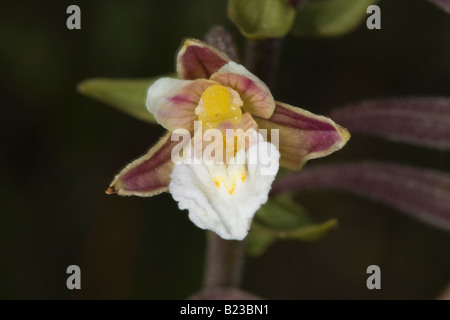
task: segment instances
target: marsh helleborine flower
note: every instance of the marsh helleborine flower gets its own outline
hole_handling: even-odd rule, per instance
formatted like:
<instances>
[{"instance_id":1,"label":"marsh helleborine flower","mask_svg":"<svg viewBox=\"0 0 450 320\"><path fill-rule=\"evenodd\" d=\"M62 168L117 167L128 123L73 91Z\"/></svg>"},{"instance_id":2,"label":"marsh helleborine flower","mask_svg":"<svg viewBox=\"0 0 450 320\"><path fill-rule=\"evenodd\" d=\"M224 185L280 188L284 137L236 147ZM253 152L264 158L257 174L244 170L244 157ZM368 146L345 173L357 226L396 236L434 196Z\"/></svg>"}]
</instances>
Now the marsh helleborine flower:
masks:
<instances>
[{"instance_id":1,"label":"marsh helleborine flower","mask_svg":"<svg viewBox=\"0 0 450 320\"><path fill-rule=\"evenodd\" d=\"M121 195L152 196L169 190L181 209L189 209L189 219L200 228L214 231L223 238L241 240L246 236L254 214L262 204L266 202L271 185L278 170L278 164L291 170L300 170L307 160L325 156L343 147L349 137L347 130L336 124L330 119L274 100L268 86L242 66L232 61L222 52L198 40L187 39L177 55L177 72L180 79L162 78L149 87L147 98L147 108L161 125L169 131L160 141L143 156L130 163L115 177L107 192ZM234 149L231 155L232 159L243 158L244 162L223 163L207 161L194 163L187 161L174 162L171 157L172 151L179 141L171 139L172 132L182 129L192 137L203 134L209 128L243 130L252 134L248 147ZM271 135L265 142L258 129L278 129L278 148L271 143ZM190 159L198 157L195 152L188 151L184 156ZM201 130L194 126L194 121L202 121ZM262 174L263 164L272 164ZM235 139L226 137L224 145ZM258 158L256 162L249 161L251 157ZM258 153L261 148L270 152Z\"/></svg>"}]
</instances>

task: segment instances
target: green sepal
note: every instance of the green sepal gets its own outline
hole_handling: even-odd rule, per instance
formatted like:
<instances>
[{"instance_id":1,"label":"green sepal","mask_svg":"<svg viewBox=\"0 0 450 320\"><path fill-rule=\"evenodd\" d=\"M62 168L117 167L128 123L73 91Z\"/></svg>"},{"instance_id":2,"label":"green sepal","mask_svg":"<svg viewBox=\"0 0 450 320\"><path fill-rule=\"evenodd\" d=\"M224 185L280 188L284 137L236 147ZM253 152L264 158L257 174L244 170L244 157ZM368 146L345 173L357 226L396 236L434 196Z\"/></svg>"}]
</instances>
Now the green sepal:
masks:
<instances>
[{"instance_id":1,"label":"green sepal","mask_svg":"<svg viewBox=\"0 0 450 320\"><path fill-rule=\"evenodd\" d=\"M105 103L119 110L140 120L152 123L156 123L156 121L152 114L146 109L146 99L148 87L160 78L136 79L121 79L99 78L94 78L85 80L78 85L77 90L82 94Z\"/></svg>"}]
</instances>

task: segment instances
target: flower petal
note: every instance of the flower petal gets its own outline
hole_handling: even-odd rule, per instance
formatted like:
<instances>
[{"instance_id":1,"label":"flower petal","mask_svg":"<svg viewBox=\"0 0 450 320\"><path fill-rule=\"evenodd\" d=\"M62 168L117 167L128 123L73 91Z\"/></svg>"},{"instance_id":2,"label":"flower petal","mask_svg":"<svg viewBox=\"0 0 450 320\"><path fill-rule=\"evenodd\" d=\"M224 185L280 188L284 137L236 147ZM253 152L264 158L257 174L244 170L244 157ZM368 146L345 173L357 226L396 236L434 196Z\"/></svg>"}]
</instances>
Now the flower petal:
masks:
<instances>
[{"instance_id":1,"label":"flower petal","mask_svg":"<svg viewBox=\"0 0 450 320\"><path fill-rule=\"evenodd\" d=\"M188 80L182 80L170 78L161 78L148 88L146 105L148 110L163 127L170 131L182 128L193 131L194 120L198 117L195 114L195 109L199 102L203 91L208 87L217 83L212 81L204 79L198 79L194 81Z\"/></svg>"},{"instance_id":2,"label":"flower petal","mask_svg":"<svg viewBox=\"0 0 450 320\"><path fill-rule=\"evenodd\" d=\"M216 81L237 91L244 103L243 108L244 110L249 112L254 115L264 118L270 118L275 108L275 101L269 89L262 81L241 65L234 62L230 61L217 72L212 75L210 79Z\"/></svg>"},{"instance_id":3,"label":"flower petal","mask_svg":"<svg viewBox=\"0 0 450 320\"><path fill-rule=\"evenodd\" d=\"M267 201L270 188L278 169L279 153L275 146L266 142L258 133L258 143L251 146L246 154L247 165L237 163L225 165L209 164L204 161L199 164L184 162L176 163L172 172L169 189L173 197L178 203L180 209L188 209L191 221L200 228L213 231L225 239L242 240L247 235L253 216L258 208ZM242 173L243 167L246 173L245 178L241 175L233 183L233 190L228 189L225 180L236 175L237 171ZM219 182L212 180L218 177L223 177ZM242 150L236 155L238 159L240 152L246 152ZM259 161L250 161L256 157Z\"/></svg>"},{"instance_id":4,"label":"flower petal","mask_svg":"<svg viewBox=\"0 0 450 320\"><path fill-rule=\"evenodd\" d=\"M229 61L231 61L229 57L215 48L201 41L194 39L187 39L180 50L177 57L177 72L180 79L187 79L191 80L201 78L207 79Z\"/></svg>"},{"instance_id":5,"label":"flower petal","mask_svg":"<svg viewBox=\"0 0 450 320\"><path fill-rule=\"evenodd\" d=\"M243 113L241 118L241 122L236 125L233 125L229 122L225 122L221 123L218 127L219 130L234 129L242 129L244 132L250 129L257 130L258 126L256 122L253 118L251 114L247 112L246 112L244 113Z\"/></svg>"},{"instance_id":6,"label":"flower petal","mask_svg":"<svg viewBox=\"0 0 450 320\"><path fill-rule=\"evenodd\" d=\"M275 129L279 129L279 149L281 154L280 165L291 170L300 170L307 160L322 157L330 154L342 148L350 137L349 132L344 128L336 124L330 119L323 116L318 116L300 108L294 107L277 101L277 106L271 118L267 119L254 117L260 129ZM270 140L271 130L267 133Z\"/></svg>"},{"instance_id":7,"label":"flower petal","mask_svg":"<svg viewBox=\"0 0 450 320\"><path fill-rule=\"evenodd\" d=\"M258 126L256 122L250 113L246 112L242 115L241 121L237 126L236 124L236 128L243 129L241 130L246 131L250 129L257 130L258 128Z\"/></svg>"},{"instance_id":8,"label":"flower petal","mask_svg":"<svg viewBox=\"0 0 450 320\"><path fill-rule=\"evenodd\" d=\"M168 186L170 181L170 174L173 167L173 163L171 159L172 148L180 142L176 141L170 141L171 133L169 132L153 147L146 154L127 165L114 179L106 193L111 194L116 193L123 196L128 196L133 195L147 197L159 194L168 190Z\"/></svg>"}]
</instances>

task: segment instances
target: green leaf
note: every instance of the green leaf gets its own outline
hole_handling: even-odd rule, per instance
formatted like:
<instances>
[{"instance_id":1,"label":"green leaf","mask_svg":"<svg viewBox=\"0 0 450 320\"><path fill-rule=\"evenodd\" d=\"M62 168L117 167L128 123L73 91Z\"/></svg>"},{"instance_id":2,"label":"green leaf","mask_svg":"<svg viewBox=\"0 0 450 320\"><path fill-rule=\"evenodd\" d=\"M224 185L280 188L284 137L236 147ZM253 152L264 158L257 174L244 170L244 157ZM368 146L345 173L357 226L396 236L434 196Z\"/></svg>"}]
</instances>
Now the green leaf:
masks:
<instances>
[{"instance_id":1,"label":"green leaf","mask_svg":"<svg viewBox=\"0 0 450 320\"><path fill-rule=\"evenodd\" d=\"M126 113L140 120L152 123L156 123L156 121L152 115L147 109L145 103L146 101L147 91L150 85L154 83L159 78L139 79L120 79L94 78L83 81L79 84L77 89L80 93L110 105L121 111Z\"/></svg>"},{"instance_id":2,"label":"green leaf","mask_svg":"<svg viewBox=\"0 0 450 320\"><path fill-rule=\"evenodd\" d=\"M278 38L284 37L290 30L295 19L296 11L288 0L229 0L228 5L228 15L230 19L240 30L243 35L251 39Z\"/></svg>"},{"instance_id":3,"label":"green leaf","mask_svg":"<svg viewBox=\"0 0 450 320\"><path fill-rule=\"evenodd\" d=\"M256 222L252 222L252 227L246 239L246 249L248 254L252 256L258 256L263 254L276 240L283 239L288 239L306 241L315 241L321 238L332 229L337 226L337 219L331 219L319 224L313 224L302 226L292 230L286 231L281 231L268 228Z\"/></svg>"},{"instance_id":4,"label":"green leaf","mask_svg":"<svg viewBox=\"0 0 450 320\"><path fill-rule=\"evenodd\" d=\"M366 12L367 7L377 2L377 0L323 0L321 1L313 0L301 5L292 29L292 34L299 36L340 36L353 30L368 16Z\"/></svg>"},{"instance_id":5,"label":"green leaf","mask_svg":"<svg viewBox=\"0 0 450 320\"><path fill-rule=\"evenodd\" d=\"M270 246L273 243L278 239L275 236L261 231L254 228L254 222L252 228L248 235L246 239L246 250L249 255L254 257L262 255Z\"/></svg>"},{"instance_id":6,"label":"green leaf","mask_svg":"<svg viewBox=\"0 0 450 320\"><path fill-rule=\"evenodd\" d=\"M291 239L305 241L314 241L319 239L338 224L336 219L331 219L319 224L315 224L311 222L305 210L288 195L284 194L270 200L258 210L253 221L247 240L247 253L253 256L262 255L269 246L279 239Z\"/></svg>"},{"instance_id":7,"label":"green leaf","mask_svg":"<svg viewBox=\"0 0 450 320\"><path fill-rule=\"evenodd\" d=\"M269 201L261 207L255 215L255 221L260 222L261 224L270 228L281 230L288 230L296 226L299 226L310 223L310 221L304 208L294 201L290 195L286 194L282 194Z\"/></svg>"},{"instance_id":8,"label":"green leaf","mask_svg":"<svg viewBox=\"0 0 450 320\"><path fill-rule=\"evenodd\" d=\"M310 224L306 225L290 230L276 230L272 229L256 224L255 228L258 232L262 233L283 239L293 239L305 241L314 241L319 239L327 233L328 231L337 226L337 219L331 219L319 224Z\"/></svg>"}]
</instances>

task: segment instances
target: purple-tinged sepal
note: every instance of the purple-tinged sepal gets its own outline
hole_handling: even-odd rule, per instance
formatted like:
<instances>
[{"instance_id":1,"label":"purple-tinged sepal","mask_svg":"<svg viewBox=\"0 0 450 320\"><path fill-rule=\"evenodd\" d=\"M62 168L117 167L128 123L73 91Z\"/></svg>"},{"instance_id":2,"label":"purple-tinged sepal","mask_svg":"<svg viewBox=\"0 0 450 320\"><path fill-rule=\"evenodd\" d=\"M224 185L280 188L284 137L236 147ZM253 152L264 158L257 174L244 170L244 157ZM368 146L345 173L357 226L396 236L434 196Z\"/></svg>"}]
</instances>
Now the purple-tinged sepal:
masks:
<instances>
[{"instance_id":1,"label":"purple-tinged sepal","mask_svg":"<svg viewBox=\"0 0 450 320\"><path fill-rule=\"evenodd\" d=\"M171 141L171 133L169 132L153 147L144 155L129 164L117 174L110 186L105 193L110 194L116 194L124 196L130 196L132 195L144 197L150 197L168 191L168 186L170 182L170 177L173 167L173 163L171 159L172 150L180 141Z\"/></svg>"},{"instance_id":2,"label":"purple-tinged sepal","mask_svg":"<svg viewBox=\"0 0 450 320\"><path fill-rule=\"evenodd\" d=\"M230 61L230 58L225 54L201 41L194 39L186 39L178 53L176 67L179 78L182 79L192 80L201 78L208 79L211 75L219 70L223 66Z\"/></svg>"},{"instance_id":3,"label":"purple-tinged sepal","mask_svg":"<svg viewBox=\"0 0 450 320\"><path fill-rule=\"evenodd\" d=\"M276 102L276 107L273 114L269 119L265 119L257 117L255 119L260 129L268 129L268 134L269 140L271 135L271 129L278 129L279 139L279 150L281 154L280 165L291 170L300 170L308 160L326 156L342 148L350 138L349 132L344 128L335 123L327 117L316 115L303 109L291 106L280 102Z\"/></svg>"}]
</instances>

